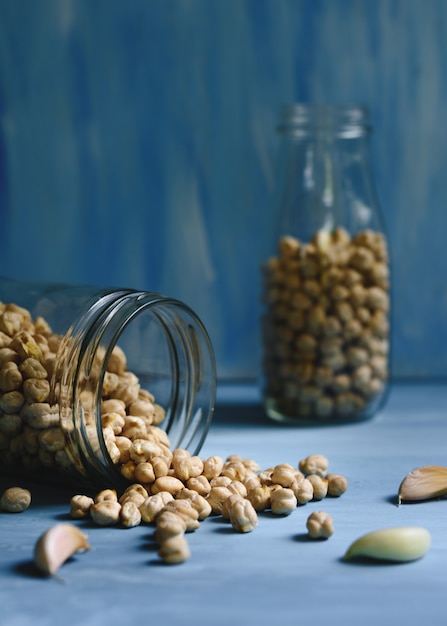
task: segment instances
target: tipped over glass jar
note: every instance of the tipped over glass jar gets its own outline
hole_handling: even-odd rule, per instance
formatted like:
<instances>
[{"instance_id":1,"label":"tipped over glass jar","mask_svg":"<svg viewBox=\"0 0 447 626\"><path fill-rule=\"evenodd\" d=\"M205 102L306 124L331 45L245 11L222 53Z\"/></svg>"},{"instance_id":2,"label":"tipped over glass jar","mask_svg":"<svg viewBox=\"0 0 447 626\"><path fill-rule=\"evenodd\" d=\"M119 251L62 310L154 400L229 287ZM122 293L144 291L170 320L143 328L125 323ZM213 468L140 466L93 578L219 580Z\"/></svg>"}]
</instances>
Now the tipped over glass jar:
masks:
<instances>
[{"instance_id":1,"label":"tipped over glass jar","mask_svg":"<svg viewBox=\"0 0 447 626\"><path fill-rule=\"evenodd\" d=\"M194 455L200 450L208 431L214 408L216 380L214 353L206 330L194 312L180 301L145 291L32 283L0 278L0 473L22 474L44 480L79 483L90 489L108 487L122 488L137 479L139 461L138 450L153 445L159 450L182 447Z\"/></svg>"},{"instance_id":2,"label":"tipped over glass jar","mask_svg":"<svg viewBox=\"0 0 447 626\"><path fill-rule=\"evenodd\" d=\"M358 421L370 418L383 406L388 390L390 359L390 269L388 244L371 169L368 140L370 129L367 110L357 106L313 105L294 104L281 110L279 129L280 138L275 209L276 225L273 231L272 254L262 266L262 290L263 400L267 415L278 421L305 424L316 424Z\"/></svg>"}]
</instances>

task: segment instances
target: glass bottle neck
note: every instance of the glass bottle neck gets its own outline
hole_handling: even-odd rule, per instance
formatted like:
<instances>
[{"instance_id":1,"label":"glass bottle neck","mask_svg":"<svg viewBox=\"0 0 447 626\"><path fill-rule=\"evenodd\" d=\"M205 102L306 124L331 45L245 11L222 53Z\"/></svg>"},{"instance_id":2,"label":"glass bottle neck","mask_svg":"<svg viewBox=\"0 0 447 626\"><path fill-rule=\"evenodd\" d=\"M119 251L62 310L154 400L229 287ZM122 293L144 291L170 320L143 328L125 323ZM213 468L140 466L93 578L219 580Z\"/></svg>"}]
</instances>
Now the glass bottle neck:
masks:
<instances>
[{"instance_id":1,"label":"glass bottle neck","mask_svg":"<svg viewBox=\"0 0 447 626\"><path fill-rule=\"evenodd\" d=\"M284 106L280 113L279 123L277 129L280 134L298 139L310 136L330 137L344 139L353 139L367 136L370 131L368 112L365 107L357 106L348 106L325 104L318 104L312 105L297 103Z\"/></svg>"}]
</instances>

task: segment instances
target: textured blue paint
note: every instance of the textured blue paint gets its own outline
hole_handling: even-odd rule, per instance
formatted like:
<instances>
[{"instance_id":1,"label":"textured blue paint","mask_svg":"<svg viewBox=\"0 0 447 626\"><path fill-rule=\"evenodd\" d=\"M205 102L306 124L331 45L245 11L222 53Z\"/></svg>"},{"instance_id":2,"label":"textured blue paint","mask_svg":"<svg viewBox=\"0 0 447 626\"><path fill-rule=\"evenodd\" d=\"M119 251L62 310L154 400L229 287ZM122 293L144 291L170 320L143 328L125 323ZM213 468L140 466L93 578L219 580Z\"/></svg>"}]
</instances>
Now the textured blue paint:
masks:
<instances>
[{"instance_id":1,"label":"textured blue paint","mask_svg":"<svg viewBox=\"0 0 447 626\"><path fill-rule=\"evenodd\" d=\"M188 302L205 321L216 349L220 375L224 378L256 377L258 369L257 304L260 251L274 217L271 201L276 148L275 125L279 106L292 100L358 102L369 105L375 130L372 140L373 165L393 251L395 291L393 372L398 376L435 377L447 374L447 256L445 251L447 178L446 104L447 4L444 0L69 0L0 0L0 272L11 276L133 286L161 291Z\"/></svg>"}]
</instances>

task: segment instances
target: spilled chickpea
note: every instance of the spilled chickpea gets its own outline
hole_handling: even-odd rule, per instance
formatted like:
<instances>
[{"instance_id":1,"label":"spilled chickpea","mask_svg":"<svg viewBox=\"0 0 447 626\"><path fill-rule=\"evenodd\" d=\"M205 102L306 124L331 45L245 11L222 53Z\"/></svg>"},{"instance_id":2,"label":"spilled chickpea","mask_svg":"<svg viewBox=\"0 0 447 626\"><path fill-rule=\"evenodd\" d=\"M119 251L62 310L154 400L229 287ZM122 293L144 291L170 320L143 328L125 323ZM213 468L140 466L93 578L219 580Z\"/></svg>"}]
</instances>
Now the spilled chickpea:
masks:
<instances>
[{"instance_id":1,"label":"spilled chickpea","mask_svg":"<svg viewBox=\"0 0 447 626\"><path fill-rule=\"evenodd\" d=\"M166 563L177 564L186 561L191 555L186 535L199 529L202 521L211 516L220 516L232 525L235 532L246 533L251 532L259 525L258 512L269 511L277 517L290 515L298 507L327 496L340 497L349 485L344 475L328 473L329 460L324 455L312 455L299 461L297 468L285 462L263 470L254 460L231 454L226 460L216 455L203 460L183 449L174 449L171 454L171 461L166 475L152 478L151 482L130 484L119 498L115 490L107 489L100 491L94 498L81 494L73 495L70 504L70 514L75 519L88 517L99 526L119 525L129 528L142 524L151 524L155 526L154 536L159 545L159 555ZM310 536L327 538L333 533L332 518L321 512L311 524ZM153 449L147 450L148 456L139 462L146 463L154 460ZM316 531L315 524L320 525Z\"/></svg>"}]
</instances>

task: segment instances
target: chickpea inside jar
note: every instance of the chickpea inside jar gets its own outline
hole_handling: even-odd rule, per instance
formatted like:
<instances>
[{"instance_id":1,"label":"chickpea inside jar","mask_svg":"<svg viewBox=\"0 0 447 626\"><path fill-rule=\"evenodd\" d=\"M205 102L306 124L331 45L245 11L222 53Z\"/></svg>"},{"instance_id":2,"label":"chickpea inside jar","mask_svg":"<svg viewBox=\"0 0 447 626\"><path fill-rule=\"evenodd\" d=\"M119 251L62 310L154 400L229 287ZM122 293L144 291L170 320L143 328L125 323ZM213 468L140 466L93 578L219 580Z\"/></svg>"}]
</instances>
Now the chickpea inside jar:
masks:
<instances>
[{"instance_id":1,"label":"chickpea inside jar","mask_svg":"<svg viewBox=\"0 0 447 626\"><path fill-rule=\"evenodd\" d=\"M365 420L377 413L386 399L390 372L390 268L388 244L370 170L366 141L369 130L363 110L334 107L312 107L297 105L284 109L279 128L282 138L279 163L278 225L274 252L262 265L262 299L263 399L267 415L278 421L315 424Z\"/></svg>"},{"instance_id":2,"label":"chickpea inside jar","mask_svg":"<svg viewBox=\"0 0 447 626\"><path fill-rule=\"evenodd\" d=\"M59 285L19 281L3 278L0 282L0 474L29 475L35 479L66 484L81 484L90 489L106 486L121 489L144 476L144 462L148 449L156 449L160 458L170 458L173 448L182 447L196 455L206 438L214 408L216 376L213 349L205 328L192 310L183 303L156 293L135 290Z\"/></svg>"}]
</instances>

